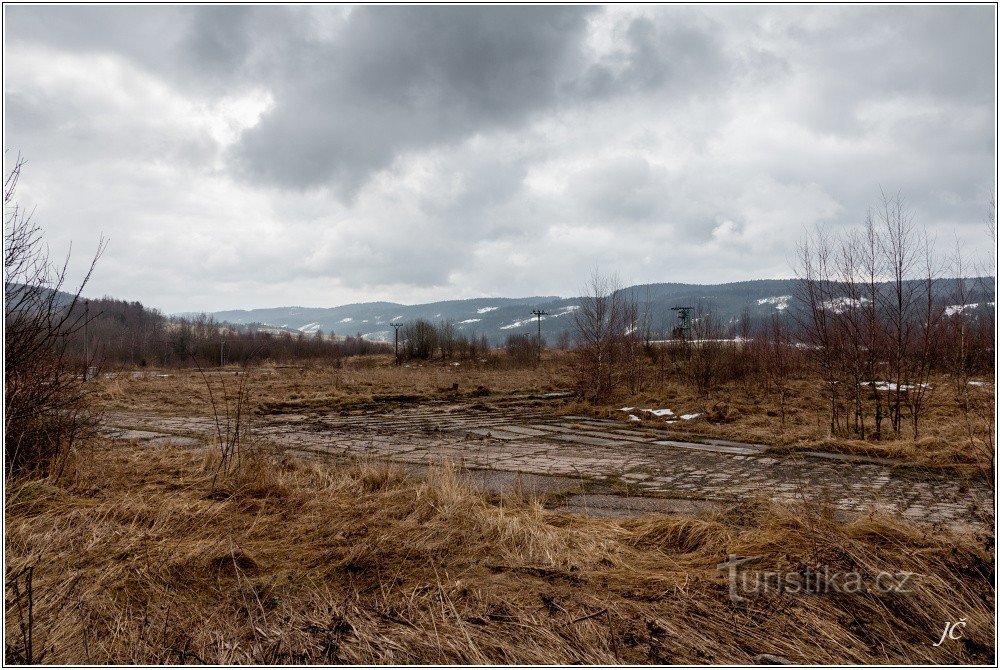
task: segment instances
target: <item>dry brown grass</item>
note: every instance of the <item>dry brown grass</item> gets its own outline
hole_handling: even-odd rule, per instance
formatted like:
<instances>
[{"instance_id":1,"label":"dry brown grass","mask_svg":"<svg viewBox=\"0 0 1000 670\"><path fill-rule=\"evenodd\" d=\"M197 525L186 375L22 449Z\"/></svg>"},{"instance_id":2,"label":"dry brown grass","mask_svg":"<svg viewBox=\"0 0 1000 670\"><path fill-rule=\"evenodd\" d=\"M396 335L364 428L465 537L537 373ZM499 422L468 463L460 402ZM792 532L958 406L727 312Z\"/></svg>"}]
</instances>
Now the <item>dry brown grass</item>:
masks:
<instances>
[{"instance_id":1,"label":"dry brown grass","mask_svg":"<svg viewBox=\"0 0 1000 670\"><path fill-rule=\"evenodd\" d=\"M117 443L100 445L79 460L73 481L60 486L38 481L9 487L6 500L7 660L16 660L22 639L10 589L13 576L28 565L34 569L34 656L50 663L747 663L765 652L803 663L990 663L994 657L993 537L960 536L919 529L875 514L845 526L819 508L747 505L699 520L661 517L612 521L549 512L530 502L506 500L502 506L469 489L456 472L446 467L420 482L394 468L372 464L337 469L291 460L259 459L212 488L213 457L200 452ZM765 556L762 569L799 570L808 565L860 571L869 581L880 570L917 572L909 594L759 595L738 606L729 600L726 582L715 566L729 554ZM966 620L964 639L934 647L946 622Z\"/></svg>"},{"instance_id":2,"label":"dry brown grass","mask_svg":"<svg viewBox=\"0 0 1000 670\"><path fill-rule=\"evenodd\" d=\"M258 378L255 387L260 413L277 413L332 410L359 406L380 401L419 402L565 390L569 379L568 362L564 357L548 362L539 369L510 367L503 364L459 363L411 363L397 367L387 355L346 358L340 365L316 363L293 366L264 365L254 368L252 373ZM125 375L102 380L99 395L103 407L112 410L132 410L171 415L209 414L211 409L204 381L198 372L190 369L164 371L136 378ZM208 371L209 379L216 379L216 371ZM227 368L224 374L236 372L236 368Z\"/></svg>"},{"instance_id":3,"label":"dry brown grass","mask_svg":"<svg viewBox=\"0 0 1000 670\"><path fill-rule=\"evenodd\" d=\"M782 449L813 449L895 459L917 467L989 471L994 427L989 422L994 401L992 387L975 387L970 394L974 410L965 416L950 379L943 377L932 378L922 420L920 439L913 440L906 424L901 435L888 435L877 441L830 435L827 403L819 380L807 376L789 381L785 423L781 422L775 398L751 383L733 383L715 389L708 397L699 396L691 386L668 376L661 385L654 371L648 371L646 390L637 396L622 395L597 406L575 398L546 404L553 412L615 418L627 423L627 415L619 410L623 405L671 409L677 414L700 414L697 419L666 424L664 419L638 412L645 424L681 433L771 444ZM299 366L262 366L254 370L257 413L262 415L382 407L392 404L480 401L512 395L572 390L573 382L572 357L564 352L549 352L539 369L510 367L503 364L452 363L414 363L406 367L395 367L390 356L370 356L347 359L339 366L318 363ZM135 411L171 415L210 415L211 409L204 381L195 370L168 370L169 377L117 378L102 380L99 396L102 407L117 411Z\"/></svg>"},{"instance_id":4,"label":"dry brown grass","mask_svg":"<svg viewBox=\"0 0 1000 670\"><path fill-rule=\"evenodd\" d=\"M820 381L810 377L800 377L789 382L785 423L781 422L775 398L750 384L727 384L706 397L700 397L688 386L669 379L663 386L654 383L651 391L642 395L618 399L617 403L588 411L622 419L625 415L617 409L623 405L672 409L677 414L701 414L697 419L669 424L670 431L761 443L779 447L778 451L815 450L896 459L906 464L922 468L980 471L989 474L994 443L990 438L995 429L991 421L995 397L990 386L975 387L970 394L971 412L965 414L950 377L933 377L921 418L919 438L913 439L910 425L904 421L901 434L886 433L881 440L862 440L830 433L828 401L823 394ZM664 427L664 421L639 412L644 424ZM587 407L577 406L578 411L587 411Z\"/></svg>"}]
</instances>

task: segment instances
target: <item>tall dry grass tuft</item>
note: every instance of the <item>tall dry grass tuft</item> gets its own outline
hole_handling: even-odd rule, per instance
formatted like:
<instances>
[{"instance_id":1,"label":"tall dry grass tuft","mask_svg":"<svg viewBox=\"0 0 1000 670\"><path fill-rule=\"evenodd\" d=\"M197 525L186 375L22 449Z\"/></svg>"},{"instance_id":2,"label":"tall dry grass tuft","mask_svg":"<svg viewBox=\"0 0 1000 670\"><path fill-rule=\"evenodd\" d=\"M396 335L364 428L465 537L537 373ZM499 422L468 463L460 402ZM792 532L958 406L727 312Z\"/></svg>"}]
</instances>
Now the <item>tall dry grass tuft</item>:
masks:
<instances>
[{"instance_id":1,"label":"tall dry grass tuft","mask_svg":"<svg viewBox=\"0 0 1000 670\"><path fill-rule=\"evenodd\" d=\"M362 462L338 468L262 454L211 484L219 454L117 444L103 446L81 462L74 485L39 483L12 487L7 496L7 661L23 659L29 642L19 627L18 611L26 611L23 576L32 571L31 655L53 663L748 663L763 653L802 663L987 663L993 659L993 538L918 528L878 514L844 525L818 506L743 505L702 519L665 517L601 520L546 511L534 502L508 498L499 506L469 487L461 471L448 465L417 481L394 467ZM797 571L821 565L854 570L871 580L880 570L914 572L911 592L807 595L768 594L732 603L724 574L715 567L729 555L763 556L761 569ZM965 637L934 648L945 620L966 619ZM10 589L18 575L21 597Z\"/></svg>"}]
</instances>

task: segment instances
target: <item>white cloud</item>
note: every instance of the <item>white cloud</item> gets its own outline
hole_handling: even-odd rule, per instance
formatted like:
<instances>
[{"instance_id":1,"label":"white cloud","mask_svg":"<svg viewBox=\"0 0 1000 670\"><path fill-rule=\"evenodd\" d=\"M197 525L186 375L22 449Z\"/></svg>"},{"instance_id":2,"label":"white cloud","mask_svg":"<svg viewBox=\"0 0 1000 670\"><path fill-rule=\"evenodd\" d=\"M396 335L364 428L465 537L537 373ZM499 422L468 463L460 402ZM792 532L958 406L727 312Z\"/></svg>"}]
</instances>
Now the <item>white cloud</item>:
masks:
<instances>
[{"instance_id":1,"label":"white cloud","mask_svg":"<svg viewBox=\"0 0 1000 670\"><path fill-rule=\"evenodd\" d=\"M882 188L905 195L919 223L948 239L954 230L972 247L982 237L986 189L995 182L994 9L987 7L614 7L535 14L545 20L527 35L513 29L533 22L522 7L497 10L507 27L485 32L477 8L416 13L374 8L6 8L5 79L7 145L28 159L17 198L36 213L58 255L74 240L78 271L101 231L112 240L90 290L145 302L172 311L296 304L323 305L381 299L411 302L460 297L578 293L593 266L619 271L625 281L720 281L788 275L795 242L810 224L834 228L859 223ZM415 17L431 32L460 24L489 39L501 67L462 51L481 43L451 34L452 53L409 41L406 17ZM507 87L504 63L534 80ZM383 46L395 34L406 50Z\"/></svg>"}]
</instances>

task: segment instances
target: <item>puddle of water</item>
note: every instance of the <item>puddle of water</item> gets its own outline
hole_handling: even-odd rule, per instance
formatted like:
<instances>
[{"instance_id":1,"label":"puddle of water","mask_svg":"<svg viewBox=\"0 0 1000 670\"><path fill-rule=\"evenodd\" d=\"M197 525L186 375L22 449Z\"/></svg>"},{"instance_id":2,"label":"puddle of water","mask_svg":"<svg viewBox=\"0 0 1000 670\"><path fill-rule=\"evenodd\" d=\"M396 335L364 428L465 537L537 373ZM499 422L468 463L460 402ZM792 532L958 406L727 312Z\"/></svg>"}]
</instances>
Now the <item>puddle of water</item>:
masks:
<instances>
[{"instance_id":1,"label":"puddle of water","mask_svg":"<svg viewBox=\"0 0 1000 670\"><path fill-rule=\"evenodd\" d=\"M707 512L717 508L719 504L711 501L672 498L630 497L608 494L578 494L567 498L555 509L568 511L573 513L606 518L638 517L658 514L692 516Z\"/></svg>"}]
</instances>

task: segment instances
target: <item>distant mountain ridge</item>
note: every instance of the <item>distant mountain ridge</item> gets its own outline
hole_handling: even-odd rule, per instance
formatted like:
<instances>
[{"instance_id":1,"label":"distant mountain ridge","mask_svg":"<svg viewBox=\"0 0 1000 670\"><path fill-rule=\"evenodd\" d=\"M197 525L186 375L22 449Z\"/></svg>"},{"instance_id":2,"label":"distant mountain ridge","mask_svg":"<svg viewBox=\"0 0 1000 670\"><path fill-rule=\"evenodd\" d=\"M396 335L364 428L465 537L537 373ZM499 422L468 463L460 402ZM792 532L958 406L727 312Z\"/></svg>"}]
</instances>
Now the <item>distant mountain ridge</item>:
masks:
<instances>
[{"instance_id":1,"label":"distant mountain ridge","mask_svg":"<svg viewBox=\"0 0 1000 670\"><path fill-rule=\"evenodd\" d=\"M371 340L390 341L394 330L389 324L424 319L436 323L449 320L464 334L485 334L494 342L503 341L509 334L536 333L537 324L531 310L547 311L541 322L542 334L551 342L564 331L573 331L573 312L581 305L582 297L533 296L521 298L478 298L409 305L386 302L359 303L326 308L286 307L220 311L208 314L216 320L245 325L254 324L308 333L321 330L328 335L361 335ZM625 287L624 291L634 294L640 304L649 303L652 330L667 332L677 323L677 314L670 309L677 306L692 307L712 315L723 323L731 323L741 318L745 309L751 318L768 317L775 313L791 315L798 307L795 300L798 284L797 279L764 279L713 285L662 283ZM994 301L992 277L967 279L967 303L970 310L990 309L989 303ZM935 288L939 295L949 295L954 288L956 279L941 279Z\"/></svg>"}]
</instances>

